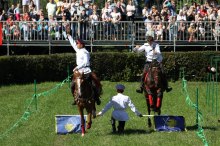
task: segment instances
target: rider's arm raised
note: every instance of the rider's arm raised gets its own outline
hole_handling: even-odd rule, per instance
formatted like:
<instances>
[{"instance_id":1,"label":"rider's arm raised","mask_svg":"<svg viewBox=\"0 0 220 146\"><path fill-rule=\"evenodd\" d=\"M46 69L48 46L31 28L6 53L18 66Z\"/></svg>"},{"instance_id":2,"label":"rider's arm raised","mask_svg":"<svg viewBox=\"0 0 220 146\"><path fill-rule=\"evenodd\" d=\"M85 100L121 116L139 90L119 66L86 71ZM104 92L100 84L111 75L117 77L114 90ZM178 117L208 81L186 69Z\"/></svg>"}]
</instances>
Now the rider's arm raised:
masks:
<instances>
[{"instance_id":1,"label":"rider's arm raised","mask_svg":"<svg viewBox=\"0 0 220 146\"><path fill-rule=\"evenodd\" d=\"M77 53L78 49L79 50L77 47L75 40L73 40L72 36L68 34L67 36L68 36L69 41L71 45Z\"/></svg>"}]
</instances>

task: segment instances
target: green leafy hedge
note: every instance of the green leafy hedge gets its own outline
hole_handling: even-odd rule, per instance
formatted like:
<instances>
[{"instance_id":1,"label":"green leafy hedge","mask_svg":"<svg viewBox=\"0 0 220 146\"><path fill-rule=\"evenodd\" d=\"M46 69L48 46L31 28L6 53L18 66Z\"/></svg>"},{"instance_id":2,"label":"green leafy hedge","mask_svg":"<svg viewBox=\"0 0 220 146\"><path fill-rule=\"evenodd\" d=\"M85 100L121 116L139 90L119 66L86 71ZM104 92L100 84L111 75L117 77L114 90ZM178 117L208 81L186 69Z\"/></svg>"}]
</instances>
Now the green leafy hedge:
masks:
<instances>
[{"instance_id":1,"label":"green leafy hedge","mask_svg":"<svg viewBox=\"0 0 220 146\"><path fill-rule=\"evenodd\" d=\"M75 66L75 54L58 54L60 55L28 56L20 56L0 57L0 85L10 84L17 83L32 83L35 78L38 82L49 81L60 81L64 79L68 76L68 68L71 75L72 74L72 70ZM114 53L108 52L103 53L91 53L91 67L93 71L97 73L98 77L102 80L117 81L135 81L140 78L138 77L142 72L143 67L145 60L144 54L127 53L115 52ZM215 55L219 55L219 52L169 52L163 53L165 70L168 78L174 81L178 80L180 76L181 69L184 68L187 80L203 80L207 77L204 69L210 62L210 56Z\"/></svg>"}]
</instances>

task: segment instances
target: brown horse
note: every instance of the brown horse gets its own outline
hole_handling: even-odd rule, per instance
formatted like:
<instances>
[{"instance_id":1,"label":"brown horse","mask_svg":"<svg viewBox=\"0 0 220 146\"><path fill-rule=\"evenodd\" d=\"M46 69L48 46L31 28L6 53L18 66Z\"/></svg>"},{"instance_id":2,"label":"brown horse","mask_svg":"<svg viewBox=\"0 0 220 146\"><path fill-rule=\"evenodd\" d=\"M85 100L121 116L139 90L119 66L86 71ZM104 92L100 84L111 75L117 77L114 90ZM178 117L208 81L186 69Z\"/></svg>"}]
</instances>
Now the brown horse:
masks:
<instances>
[{"instance_id":1,"label":"brown horse","mask_svg":"<svg viewBox=\"0 0 220 146\"><path fill-rule=\"evenodd\" d=\"M144 91L147 105L148 109L148 115L150 115L151 111L153 111L157 113L159 115L161 114L161 110L163 95L164 89L162 81L163 75L160 65L161 64L156 61L152 61L149 65L149 67L145 74L144 83ZM151 127L152 125L150 118L149 116L148 118L148 126Z\"/></svg>"},{"instance_id":2,"label":"brown horse","mask_svg":"<svg viewBox=\"0 0 220 146\"><path fill-rule=\"evenodd\" d=\"M90 80L86 78L86 76L78 71L75 71L73 77L73 79L75 83L75 89L74 94L78 108L79 113L81 118L81 124L82 136L84 136L85 132L85 128L84 113L84 109L86 109L87 113L87 123L86 128L89 129L91 128L92 121L92 117L95 118L96 114L94 96L94 90L93 90L91 81L88 81Z\"/></svg>"}]
</instances>

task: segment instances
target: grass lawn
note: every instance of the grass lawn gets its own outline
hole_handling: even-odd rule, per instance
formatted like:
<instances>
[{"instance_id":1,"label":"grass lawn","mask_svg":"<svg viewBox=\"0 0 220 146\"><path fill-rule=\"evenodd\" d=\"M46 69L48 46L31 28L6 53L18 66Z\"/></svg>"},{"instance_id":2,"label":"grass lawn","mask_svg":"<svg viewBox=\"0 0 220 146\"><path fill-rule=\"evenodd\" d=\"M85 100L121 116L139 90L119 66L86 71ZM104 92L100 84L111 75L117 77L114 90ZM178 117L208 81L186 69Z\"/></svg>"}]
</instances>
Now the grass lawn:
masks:
<instances>
[{"instance_id":1,"label":"grass lawn","mask_svg":"<svg viewBox=\"0 0 220 146\"><path fill-rule=\"evenodd\" d=\"M34 105L30 108L32 112L28 119L18 123L31 100L34 93L34 84L24 85L13 85L0 87L0 146L78 146L87 146L91 145L108 146L139 146L143 145L148 146L200 146L204 145L202 139L198 137L196 128L194 128L196 121L196 112L186 101L186 97L182 91L182 82L169 83L173 87L173 91L169 93L164 93L164 96L162 110L162 115L169 115L184 116L186 124L187 131L181 132L158 132L150 131L146 124L147 118L145 117L139 118L129 109L127 110L131 119L125 124L125 134L122 135L112 134L111 129L110 118L112 109L107 112L103 117L99 117L93 120L92 128L87 131L86 135L82 139L81 134L57 135L55 132L55 115L71 115L78 114L77 107L71 105L72 99L69 87L67 83L52 93L48 92L44 97L43 95L38 98L38 108L36 112ZM188 82L188 91L191 100L194 104L196 100L196 86L199 90L199 107L203 116L203 126L204 134L209 146L216 146L220 145L220 123L217 122L220 117L215 115L215 106L212 107L212 96L208 100L208 105L206 101L206 93L207 83ZM140 84L136 82L122 82L126 87L125 94L130 96L137 109L143 114L147 114L147 109L144 96L135 92L136 87ZM103 87L102 104L97 107L97 112L101 110L112 96L116 94L114 87L118 83L106 81L102 81ZM47 82L43 83L37 84L37 94L52 90L56 85L61 83L55 82ZM212 95L212 92L217 93L212 89L210 95ZM9 130L9 132L4 136L3 134Z\"/></svg>"}]
</instances>

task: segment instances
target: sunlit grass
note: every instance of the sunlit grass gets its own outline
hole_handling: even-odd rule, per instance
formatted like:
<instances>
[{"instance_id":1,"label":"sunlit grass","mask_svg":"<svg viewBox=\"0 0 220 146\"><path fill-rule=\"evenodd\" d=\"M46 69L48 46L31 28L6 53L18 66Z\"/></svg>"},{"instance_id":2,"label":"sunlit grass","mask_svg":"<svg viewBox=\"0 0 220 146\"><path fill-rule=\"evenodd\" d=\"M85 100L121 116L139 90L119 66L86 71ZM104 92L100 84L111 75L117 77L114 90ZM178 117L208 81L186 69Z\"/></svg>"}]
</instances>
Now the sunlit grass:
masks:
<instances>
[{"instance_id":1,"label":"sunlit grass","mask_svg":"<svg viewBox=\"0 0 220 146\"><path fill-rule=\"evenodd\" d=\"M148 132L146 117L141 118L137 117L129 108L127 111L129 113L130 119L125 126L125 135L115 135L111 134L111 129L110 118L112 109L107 112L104 116L94 119L93 120L92 128L88 131L83 139L80 134L58 135L55 132L55 115L79 114L76 107L71 105L72 99L68 83L65 84L53 94L38 97L37 111L34 105L29 109L33 111L27 121L25 120L16 127L15 127L0 140L0 146L52 146L91 145L119 146L124 145L138 146L142 145L179 146L202 146L203 144L202 140L197 136L195 127L196 121L196 111L186 103L185 97L182 92L182 82L177 82L175 83L170 83L173 88L173 91L169 93L164 93L162 112L163 115L185 116L186 128L189 130L185 132ZM33 96L34 92L34 84L28 85L14 85L2 87L0 89L0 132L1 136L20 119L26 109L28 103ZM205 136L210 146L218 146L220 143L219 137L220 133L220 125L217 121L220 116L216 116L212 109L212 98L209 99L209 104L206 104L206 83L188 82L188 91L191 99L195 104L196 98L196 89L198 86L199 94L199 106L204 118L203 127ZM137 109L143 114L147 114L145 99L143 95L135 92L135 90L140 84L136 82L122 82L126 87L125 94L130 96ZM113 82L103 81L103 87L102 104L96 108L99 112L112 96L116 94L114 86L118 83ZM45 83L37 84L37 94L47 91L53 88L60 83L54 82L47 82Z\"/></svg>"}]
</instances>

